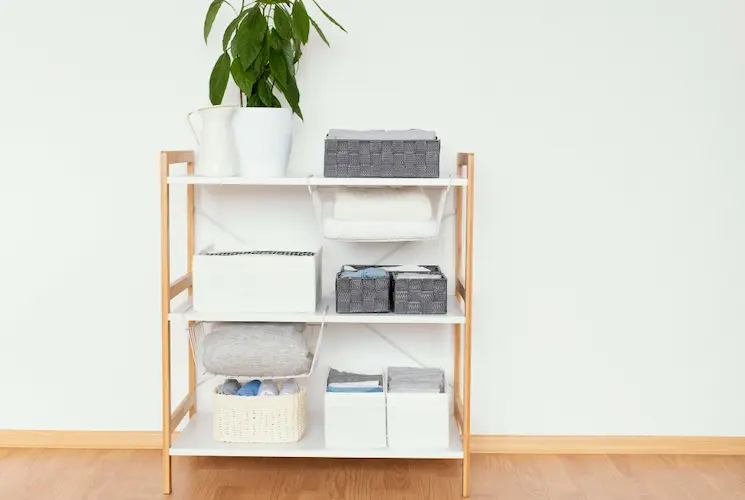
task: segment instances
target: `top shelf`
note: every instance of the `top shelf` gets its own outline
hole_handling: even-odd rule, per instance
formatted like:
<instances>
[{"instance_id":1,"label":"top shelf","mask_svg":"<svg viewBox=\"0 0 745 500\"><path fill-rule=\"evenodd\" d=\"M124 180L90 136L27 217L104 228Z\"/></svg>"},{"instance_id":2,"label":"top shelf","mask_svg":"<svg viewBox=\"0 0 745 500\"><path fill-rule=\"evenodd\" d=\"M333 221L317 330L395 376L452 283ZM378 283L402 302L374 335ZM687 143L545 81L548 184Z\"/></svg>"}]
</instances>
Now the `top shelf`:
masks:
<instances>
[{"instance_id":1,"label":"top shelf","mask_svg":"<svg viewBox=\"0 0 745 500\"><path fill-rule=\"evenodd\" d=\"M468 179L460 176L433 178L338 178L307 176L309 177L301 177L249 178L245 177L207 177L191 175L174 175L168 177L168 184L222 185L271 186L338 186L361 187L385 187L408 186L435 187L464 186L468 185Z\"/></svg>"}]
</instances>

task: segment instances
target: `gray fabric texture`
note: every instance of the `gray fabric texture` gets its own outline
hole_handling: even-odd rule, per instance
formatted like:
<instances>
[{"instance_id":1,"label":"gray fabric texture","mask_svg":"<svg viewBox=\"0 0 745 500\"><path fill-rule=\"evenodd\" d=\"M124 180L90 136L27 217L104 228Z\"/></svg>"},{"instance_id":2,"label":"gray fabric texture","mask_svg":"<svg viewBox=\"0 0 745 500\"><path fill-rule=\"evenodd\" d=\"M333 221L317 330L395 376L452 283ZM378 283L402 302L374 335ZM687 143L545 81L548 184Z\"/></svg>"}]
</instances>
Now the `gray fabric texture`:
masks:
<instances>
[{"instance_id":1,"label":"gray fabric texture","mask_svg":"<svg viewBox=\"0 0 745 500\"><path fill-rule=\"evenodd\" d=\"M331 129L327 135L327 139L354 140L437 140L436 132L417 129L403 130L368 130L362 131L358 130L336 129Z\"/></svg>"},{"instance_id":2,"label":"gray fabric texture","mask_svg":"<svg viewBox=\"0 0 745 500\"><path fill-rule=\"evenodd\" d=\"M216 392L222 395L235 395L238 391L242 385L237 380L232 378L227 378L224 383L217 387Z\"/></svg>"},{"instance_id":3,"label":"gray fabric texture","mask_svg":"<svg viewBox=\"0 0 745 500\"><path fill-rule=\"evenodd\" d=\"M401 393L440 393L444 392L445 379L443 370L438 368L395 367L391 367L387 369L388 379L388 392Z\"/></svg>"},{"instance_id":4,"label":"gray fabric texture","mask_svg":"<svg viewBox=\"0 0 745 500\"><path fill-rule=\"evenodd\" d=\"M222 323L215 326L212 332L206 335L203 344L203 363L206 370L214 374L260 378L271 377L289 377L307 373L310 369L312 358L303 335L304 325L285 323Z\"/></svg>"},{"instance_id":5,"label":"gray fabric texture","mask_svg":"<svg viewBox=\"0 0 745 500\"><path fill-rule=\"evenodd\" d=\"M328 377L328 384L337 383L347 383L371 381L377 381L381 387L383 384L383 379L382 375L374 375L360 374L349 372L341 371L331 368Z\"/></svg>"}]
</instances>

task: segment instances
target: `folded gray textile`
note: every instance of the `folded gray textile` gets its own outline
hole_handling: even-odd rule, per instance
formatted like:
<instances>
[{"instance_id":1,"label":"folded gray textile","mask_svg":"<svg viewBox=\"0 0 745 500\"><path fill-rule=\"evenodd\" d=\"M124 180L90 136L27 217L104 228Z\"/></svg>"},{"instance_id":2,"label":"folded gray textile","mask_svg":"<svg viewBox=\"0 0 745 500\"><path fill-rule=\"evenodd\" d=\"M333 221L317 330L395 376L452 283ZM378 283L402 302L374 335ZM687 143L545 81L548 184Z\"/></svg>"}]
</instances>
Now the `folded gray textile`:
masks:
<instances>
[{"instance_id":1,"label":"folded gray textile","mask_svg":"<svg viewBox=\"0 0 745 500\"><path fill-rule=\"evenodd\" d=\"M235 395L241 387L241 383L236 380L237 379L227 378L224 383L218 386L216 390L217 394L226 395Z\"/></svg>"},{"instance_id":2,"label":"folded gray textile","mask_svg":"<svg viewBox=\"0 0 745 500\"><path fill-rule=\"evenodd\" d=\"M360 374L336 370L337 369L330 368L328 379L328 384L337 383L349 383L371 381L377 381L381 387L383 384L383 379L382 375L374 375Z\"/></svg>"},{"instance_id":3,"label":"folded gray textile","mask_svg":"<svg viewBox=\"0 0 745 500\"><path fill-rule=\"evenodd\" d=\"M302 324L280 323L218 323L209 334L205 336L203 343L203 365L208 372L219 375L234 376L245 376L258 378L267 377L290 377L307 373L310 369L312 358L302 332L306 326Z\"/></svg>"},{"instance_id":4,"label":"folded gray textile","mask_svg":"<svg viewBox=\"0 0 745 500\"><path fill-rule=\"evenodd\" d=\"M341 129L331 129L327 135L327 139L348 140L437 140L436 132L416 129L406 130L368 130L364 131Z\"/></svg>"},{"instance_id":5,"label":"folded gray textile","mask_svg":"<svg viewBox=\"0 0 745 500\"><path fill-rule=\"evenodd\" d=\"M444 392L445 381L444 370L437 368L392 367L387 369L388 377L388 392L409 393L440 393Z\"/></svg>"}]
</instances>

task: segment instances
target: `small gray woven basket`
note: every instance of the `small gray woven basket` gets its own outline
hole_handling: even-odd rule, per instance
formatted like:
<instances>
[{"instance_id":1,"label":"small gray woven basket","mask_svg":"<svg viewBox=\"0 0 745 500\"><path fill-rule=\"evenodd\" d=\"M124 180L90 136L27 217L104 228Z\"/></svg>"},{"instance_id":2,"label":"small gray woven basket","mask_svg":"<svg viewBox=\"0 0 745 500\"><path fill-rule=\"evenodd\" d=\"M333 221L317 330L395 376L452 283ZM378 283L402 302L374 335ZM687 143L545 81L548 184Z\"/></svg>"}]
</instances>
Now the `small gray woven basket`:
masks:
<instances>
[{"instance_id":1,"label":"small gray woven basket","mask_svg":"<svg viewBox=\"0 0 745 500\"><path fill-rule=\"evenodd\" d=\"M359 140L325 139L324 177L373 177L406 178L438 178L439 174L440 140Z\"/></svg>"},{"instance_id":2,"label":"small gray woven basket","mask_svg":"<svg viewBox=\"0 0 745 500\"><path fill-rule=\"evenodd\" d=\"M440 274L443 278L421 279L410 279L397 277L400 273L395 271L391 273L392 279L393 312L400 314L447 314L447 279L438 266L421 266L430 270L430 274Z\"/></svg>"},{"instance_id":3,"label":"small gray woven basket","mask_svg":"<svg viewBox=\"0 0 745 500\"><path fill-rule=\"evenodd\" d=\"M390 285L391 281L390 273L386 273L386 277L372 278L358 278L342 277L341 271L335 276L336 313L390 313ZM359 270L375 266L351 265L355 270Z\"/></svg>"}]
</instances>

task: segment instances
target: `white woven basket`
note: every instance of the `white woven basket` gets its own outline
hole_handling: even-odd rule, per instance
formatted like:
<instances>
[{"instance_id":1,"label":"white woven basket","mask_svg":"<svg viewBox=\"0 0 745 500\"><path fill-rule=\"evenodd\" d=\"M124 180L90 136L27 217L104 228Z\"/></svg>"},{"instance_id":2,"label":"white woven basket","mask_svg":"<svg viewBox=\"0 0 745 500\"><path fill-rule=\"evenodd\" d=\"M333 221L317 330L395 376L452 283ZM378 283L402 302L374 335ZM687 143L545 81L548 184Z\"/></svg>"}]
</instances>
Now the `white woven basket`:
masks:
<instances>
[{"instance_id":1,"label":"white woven basket","mask_svg":"<svg viewBox=\"0 0 745 500\"><path fill-rule=\"evenodd\" d=\"M302 387L298 393L275 396L242 396L213 394L213 438L218 442L241 443L286 443L300 441L306 429L306 392Z\"/></svg>"}]
</instances>

